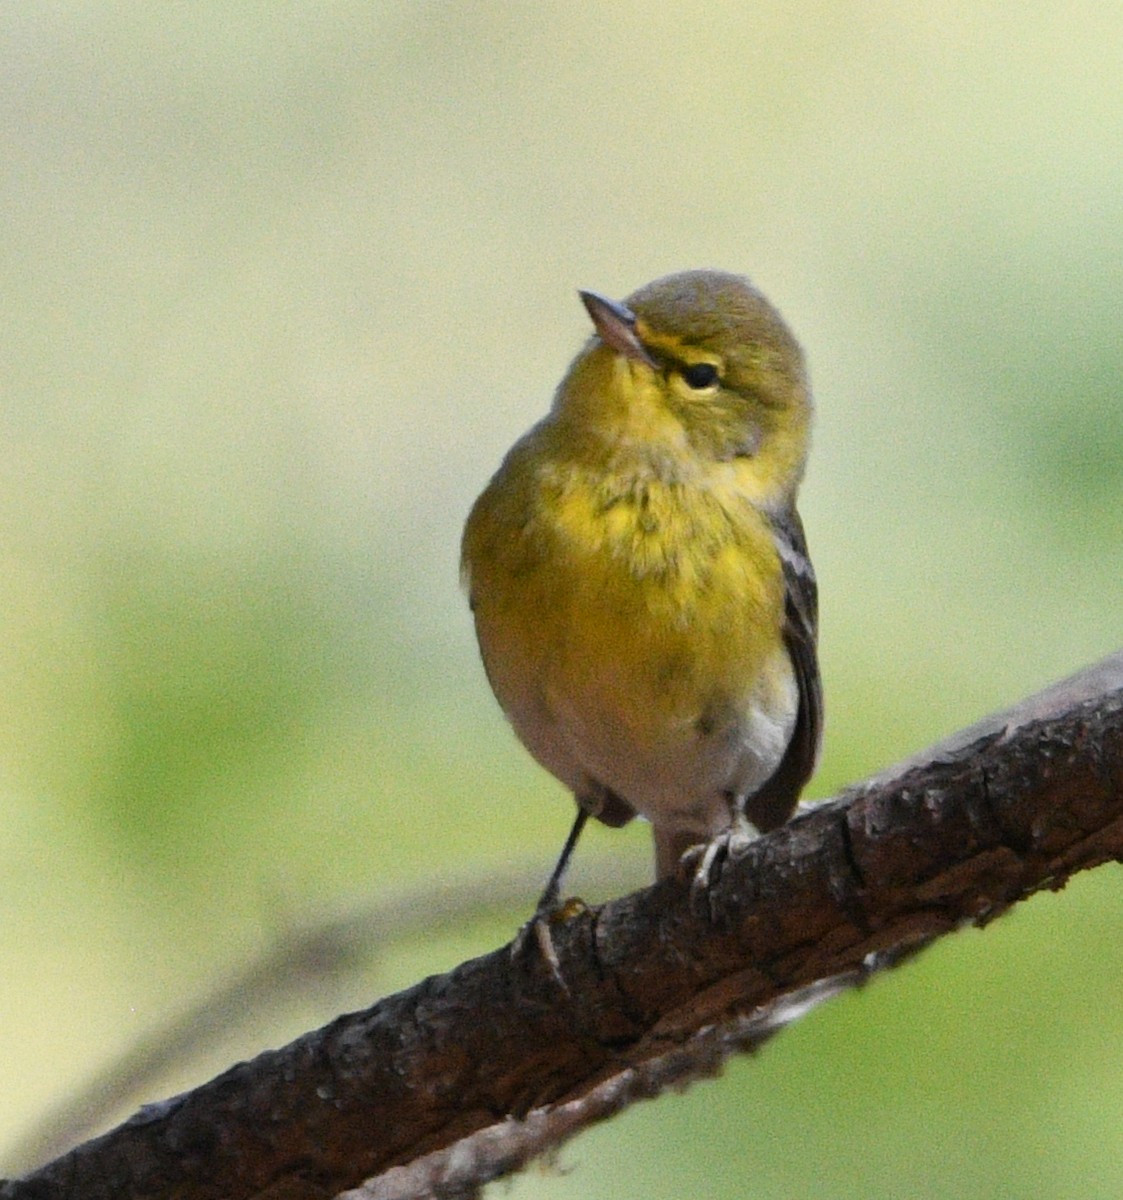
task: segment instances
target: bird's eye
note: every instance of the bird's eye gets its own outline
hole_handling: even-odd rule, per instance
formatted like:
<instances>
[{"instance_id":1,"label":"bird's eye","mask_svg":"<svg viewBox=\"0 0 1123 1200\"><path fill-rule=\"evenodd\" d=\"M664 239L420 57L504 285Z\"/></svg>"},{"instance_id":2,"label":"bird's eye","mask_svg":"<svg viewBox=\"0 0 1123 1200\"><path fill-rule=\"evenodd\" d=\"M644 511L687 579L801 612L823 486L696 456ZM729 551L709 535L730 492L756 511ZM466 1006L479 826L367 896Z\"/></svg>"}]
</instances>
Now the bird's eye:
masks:
<instances>
[{"instance_id":1,"label":"bird's eye","mask_svg":"<svg viewBox=\"0 0 1123 1200\"><path fill-rule=\"evenodd\" d=\"M717 367L710 363L702 362L685 367L682 371L682 378L690 388L697 390L703 390L712 386L718 381L719 375Z\"/></svg>"}]
</instances>

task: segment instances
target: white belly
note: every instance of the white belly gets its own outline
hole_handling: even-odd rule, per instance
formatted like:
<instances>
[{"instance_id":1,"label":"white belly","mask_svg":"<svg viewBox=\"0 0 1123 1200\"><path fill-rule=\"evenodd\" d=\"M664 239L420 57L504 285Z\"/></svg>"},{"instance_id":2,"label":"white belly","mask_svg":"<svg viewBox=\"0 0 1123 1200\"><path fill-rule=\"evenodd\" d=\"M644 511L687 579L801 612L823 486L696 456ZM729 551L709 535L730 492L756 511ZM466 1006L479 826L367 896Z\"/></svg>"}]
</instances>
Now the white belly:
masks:
<instances>
[{"instance_id":1,"label":"white belly","mask_svg":"<svg viewBox=\"0 0 1123 1200\"><path fill-rule=\"evenodd\" d=\"M761 677L761 682L746 695L689 718L653 720L640 731L623 725L618 712L600 703L595 693L563 692L544 679L493 678L496 689L517 733L539 762L582 798L600 785L605 786L654 824L707 838L729 827L732 805L755 792L770 777L782 757L793 730L798 701L797 686L786 652L780 649Z\"/></svg>"}]
</instances>

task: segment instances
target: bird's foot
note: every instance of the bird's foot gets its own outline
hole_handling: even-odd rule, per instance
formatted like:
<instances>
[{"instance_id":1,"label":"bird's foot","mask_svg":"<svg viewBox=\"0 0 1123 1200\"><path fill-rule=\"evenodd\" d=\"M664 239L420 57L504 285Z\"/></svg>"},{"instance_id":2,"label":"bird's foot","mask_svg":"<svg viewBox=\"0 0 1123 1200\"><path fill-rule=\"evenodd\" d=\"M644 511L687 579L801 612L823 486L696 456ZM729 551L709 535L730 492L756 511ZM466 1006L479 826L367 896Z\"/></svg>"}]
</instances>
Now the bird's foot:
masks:
<instances>
[{"instance_id":1,"label":"bird's foot","mask_svg":"<svg viewBox=\"0 0 1123 1200\"><path fill-rule=\"evenodd\" d=\"M568 994L570 989L563 976L552 934L552 927L562 924L587 911L584 901L578 898L571 898L560 904L553 903L545 907L541 902L530 920L521 928L511 944L510 955L512 961L526 960L529 953L536 951L546 965L550 974L562 991Z\"/></svg>"},{"instance_id":2,"label":"bird's foot","mask_svg":"<svg viewBox=\"0 0 1123 1200\"><path fill-rule=\"evenodd\" d=\"M711 888L719 879L727 862L739 859L760 835L755 826L743 815L737 815L729 828L704 845L694 847L683 856L681 868L689 875L692 905L712 916L708 895Z\"/></svg>"}]
</instances>

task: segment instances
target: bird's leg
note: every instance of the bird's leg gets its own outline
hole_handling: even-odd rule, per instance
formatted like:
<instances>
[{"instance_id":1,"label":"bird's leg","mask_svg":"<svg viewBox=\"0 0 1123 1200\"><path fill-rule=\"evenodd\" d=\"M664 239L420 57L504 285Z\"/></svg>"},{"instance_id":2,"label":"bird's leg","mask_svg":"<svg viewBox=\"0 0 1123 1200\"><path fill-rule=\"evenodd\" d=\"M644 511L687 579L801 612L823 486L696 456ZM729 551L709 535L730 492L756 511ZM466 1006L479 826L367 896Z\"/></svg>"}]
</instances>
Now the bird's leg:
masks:
<instances>
[{"instance_id":1,"label":"bird's leg","mask_svg":"<svg viewBox=\"0 0 1123 1200\"><path fill-rule=\"evenodd\" d=\"M575 819L557 862L550 875L536 908L534 920L538 920L548 916L557 906L562 882L579 839L590 814L579 802Z\"/></svg>"},{"instance_id":2,"label":"bird's leg","mask_svg":"<svg viewBox=\"0 0 1123 1200\"><path fill-rule=\"evenodd\" d=\"M550 929L551 920L558 914L564 916L569 908L569 903L559 910L561 884L578 841L590 814L587 808L578 802L577 813L560 855L550 875L530 921L521 928L512 944L511 953L512 958L520 957L527 944L528 937L532 936L553 977L565 993L569 990L562 973ZM580 901L573 901L573 905L580 906Z\"/></svg>"},{"instance_id":3,"label":"bird's leg","mask_svg":"<svg viewBox=\"0 0 1123 1200\"><path fill-rule=\"evenodd\" d=\"M717 880L726 861L740 857L751 843L760 836L760 832L745 814L740 803L734 799L731 804L731 821L729 826L701 849L691 883L692 900L697 905L702 902L713 883Z\"/></svg>"}]
</instances>

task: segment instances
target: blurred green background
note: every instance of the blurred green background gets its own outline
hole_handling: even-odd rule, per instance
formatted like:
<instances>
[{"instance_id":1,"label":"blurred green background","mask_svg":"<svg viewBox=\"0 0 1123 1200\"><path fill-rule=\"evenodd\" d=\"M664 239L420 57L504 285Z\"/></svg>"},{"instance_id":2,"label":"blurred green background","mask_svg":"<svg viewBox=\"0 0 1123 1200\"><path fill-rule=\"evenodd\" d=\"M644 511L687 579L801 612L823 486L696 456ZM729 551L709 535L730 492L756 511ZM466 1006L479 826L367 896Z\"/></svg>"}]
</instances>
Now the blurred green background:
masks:
<instances>
[{"instance_id":1,"label":"blurred green background","mask_svg":"<svg viewBox=\"0 0 1123 1200\"><path fill-rule=\"evenodd\" d=\"M1110 3L685 4L213 3L145 5L102 1L0 9L3 246L0 390L0 1173L23 1169L16 1143L50 1107L294 926L357 900L439 881L549 867L570 818L566 798L514 742L486 687L457 579L458 529L470 503L513 438L538 417L587 328L576 287L621 295L664 271L708 265L748 272L780 307L807 347L820 411L802 507L821 581L828 733L813 796L822 796L1120 646L1123 517L1123 7ZM1123 1169L1123 969L1119 870L1105 868L814 1013L715 1082L628 1112L513 1184L513 1197L1112 1197ZM405 945L370 969L258 1008L202 1057L180 1063L138 1100L153 1100L509 936L534 898L505 913ZM620 862L619 892L646 877L649 838L639 825L590 835L572 884L601 856Z\"/></svg>"}]
</instances>

